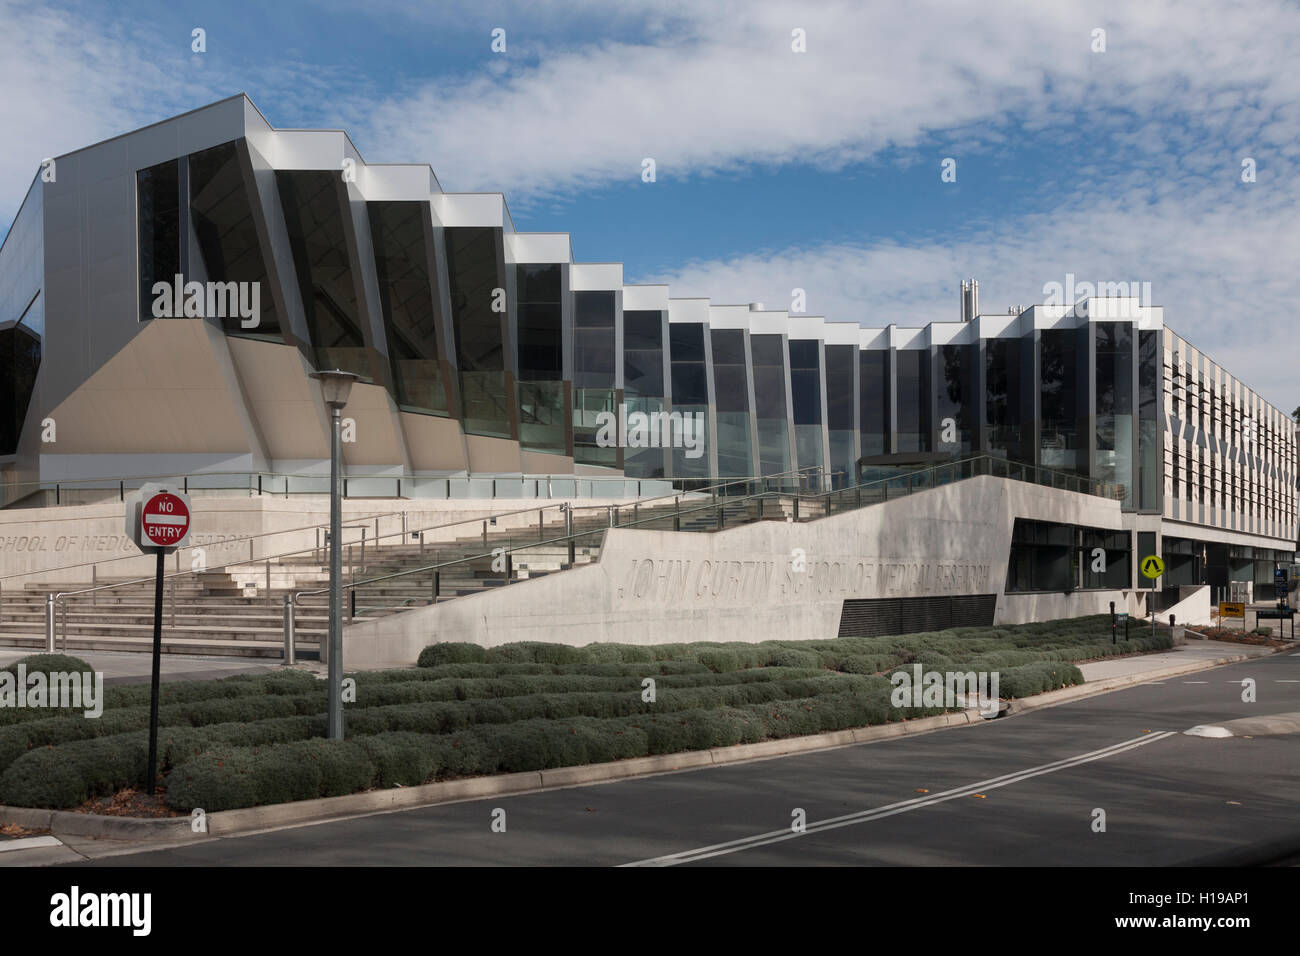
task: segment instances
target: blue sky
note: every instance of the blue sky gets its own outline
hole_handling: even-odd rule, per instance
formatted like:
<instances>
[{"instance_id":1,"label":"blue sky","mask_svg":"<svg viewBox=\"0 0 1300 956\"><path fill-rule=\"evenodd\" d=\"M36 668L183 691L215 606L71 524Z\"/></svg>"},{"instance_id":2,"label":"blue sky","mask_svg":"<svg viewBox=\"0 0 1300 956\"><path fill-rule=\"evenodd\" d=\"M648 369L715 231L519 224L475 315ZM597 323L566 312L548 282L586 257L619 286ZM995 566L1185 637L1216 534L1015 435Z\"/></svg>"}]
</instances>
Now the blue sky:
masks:
<instances>
[{"instance_id":1,"label":"blue sky","mask_svg":"<svg viewBox=\"0 0 1300 956\"><path fill-rule=\"evenodd\" d=\"M504 191L519 230L569 231L579 260L624 262L626 281L669 281L673 294L782 306L796 287L806 289L809 312L869 325L955 319L960 278L979 277L984 312L1042 300L1042 286L1071 274L1092 281L1147 281L1169 324L1287 411L1300 404L1295 304L1300 298L1300 85L1289 65L1300 44L1300 9L1282 0L1115 3L786 3L670 0L479 2L87 3L26 4L0 0L0 77L3 82L0 226L5 229L42 159L244 90L277 127L345 127L369 162L430 162L448 191ZM957 162L957 182L942 183L939 164L948 156ZM206 30L207 52L190 52L193 28ZM657 182L640 181L644 157L657 161ZM506 30L506 53L491 52L491 31ZM790 49L793 29L806 30L806 53ZM1256 181L1242 182L1242 159L1254 162Z\"/></svg>"}]
</instances>

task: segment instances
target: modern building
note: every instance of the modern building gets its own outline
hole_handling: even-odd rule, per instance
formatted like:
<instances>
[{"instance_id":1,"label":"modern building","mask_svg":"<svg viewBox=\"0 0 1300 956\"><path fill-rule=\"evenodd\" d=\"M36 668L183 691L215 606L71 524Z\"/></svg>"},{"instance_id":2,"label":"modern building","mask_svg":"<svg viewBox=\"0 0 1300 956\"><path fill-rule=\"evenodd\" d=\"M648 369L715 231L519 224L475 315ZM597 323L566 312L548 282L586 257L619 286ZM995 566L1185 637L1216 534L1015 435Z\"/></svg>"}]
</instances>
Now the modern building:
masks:
<instances>
[{"instance_id":1,"label":"modern building","mask_svg":"<svg viewBox=\"0 0 1300 956\"><path fill-rule=\"evenodd\" d=\"M1292 420L1165 326L1163 309L1131 296L1110 295L980 315L975 283L965 285L951 321L891 324L870 316L823 317L672 295L666 286L625 284L621 263L575 263L568 234L516 232L503 195L444 193L430 166L367 164L343 131L276 130L242 94L44 163L0 249L0 468L7 504L35 505L60 492L152 476L186 476L196 486L318 491L328 468L328 415L309 372L336 367L363 375L346 411L345 465L352 497L643 495L717 478L804 474L828 489L886 478L940 462L987 456L1104 482L1122 499L1124 530L1091 530L1078 523L1016 522L1007 591L1140 586L1133 555L1161 552L1170 564L1164 585L1265 583L1277 561L1291 560L1297 537L1297 438ZM1089 554L1107 552L1105 581L1090 582Z\"/></svg>"}]
</instances>

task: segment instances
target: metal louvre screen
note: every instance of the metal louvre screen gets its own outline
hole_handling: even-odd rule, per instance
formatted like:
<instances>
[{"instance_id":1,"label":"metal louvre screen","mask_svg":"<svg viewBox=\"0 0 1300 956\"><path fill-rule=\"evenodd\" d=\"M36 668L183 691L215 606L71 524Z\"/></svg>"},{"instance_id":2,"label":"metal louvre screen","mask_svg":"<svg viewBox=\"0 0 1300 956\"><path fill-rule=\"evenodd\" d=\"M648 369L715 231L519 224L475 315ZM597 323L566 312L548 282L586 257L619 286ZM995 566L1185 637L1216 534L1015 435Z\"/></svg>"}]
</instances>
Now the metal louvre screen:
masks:
<instances>
[{"instance_id":1,"label":"metal louvre screen","mask_svg":"<svg viewBox=\"0 0 1300 956\"><path fill-rule=\"evenodd\" d=\"M838 637L866 637L935 631L956 627L991 626L994 620L996 594L964 596L946 596L888 599L849 599L844 602L838 633Z\"/></svg>"}]
</instances>

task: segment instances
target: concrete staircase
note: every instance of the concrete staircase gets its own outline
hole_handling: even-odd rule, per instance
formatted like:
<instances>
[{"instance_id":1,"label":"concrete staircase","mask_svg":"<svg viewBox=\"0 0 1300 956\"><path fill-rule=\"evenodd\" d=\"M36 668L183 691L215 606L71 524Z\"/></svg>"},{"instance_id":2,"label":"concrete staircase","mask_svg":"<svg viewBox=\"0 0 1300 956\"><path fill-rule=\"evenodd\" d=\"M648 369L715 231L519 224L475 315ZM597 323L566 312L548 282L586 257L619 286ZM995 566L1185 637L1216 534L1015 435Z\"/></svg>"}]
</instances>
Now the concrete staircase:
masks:
<instances>
[{"instance_id":1,"label":"concrete staircase","mask_svg":"<svg viewBox=\"0 0 1300 956\"><path fill-rule=\"evenodd\" d=\"M542 522L527 529L466 524L466 533L433 541L390 539L376 546L344 546L344 582L375 581L344 590L345 622L355 616L369 618L470 595L594 562L598 559L604 530L610 526L702 533L759 520L795 520L796 505L790 497L736 500L683 497L573 512L571 527L559 511L544 512ZM328 557L323 550L167 578L164 583L163 653L280 658L283 652L285 596L299 592L321 591L299 595L294 610L296 649L301 658L316 657L327 628ZM115 581L101 577L95 582L103 591L65 596L56 613L57 650L148 650L152 645L154 581ZM0 645L42 650L46 643L46 596L91 587L90 581L77 585L36 580L0 593ZM798 501L798 521L819 517L825 510L816 501ZM509 550L508 568L500 550Z\"/></svg>"}]
</instances>

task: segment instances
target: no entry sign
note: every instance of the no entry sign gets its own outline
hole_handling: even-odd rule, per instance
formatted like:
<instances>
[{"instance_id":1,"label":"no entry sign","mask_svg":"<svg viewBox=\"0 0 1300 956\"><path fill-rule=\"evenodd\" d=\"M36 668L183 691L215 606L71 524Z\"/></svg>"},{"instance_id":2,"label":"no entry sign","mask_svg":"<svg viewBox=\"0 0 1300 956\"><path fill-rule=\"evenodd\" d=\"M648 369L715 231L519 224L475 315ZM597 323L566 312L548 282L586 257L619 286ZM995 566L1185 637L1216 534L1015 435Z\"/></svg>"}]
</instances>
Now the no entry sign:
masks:
<instances>
[{"instance_id":1,"label":"no entry sign","mask_svg":"<svg viewBox=\"0 0 1300 956\"><path fill-rule=\"evenodd\" d=\"M145 500L142 506L142 526L141 531L143 541L159 547L173 547L186 538L189 532L190 514L187 503L178 496L168 492L163 492Z\"/></svg>"},{"instance_id":2,"label":"no entry sign","mask_svg":"<svg viewBox=\"0 0 1300 956\"><path fill-rule=\"evenodd\" d=\"M128 498L126 510L126 530L137 547L148 553L159 550L170 551L187 545L192 527L191 507L188 496L165 485L154 483L144 485L137 494Z\"/></svg>"}]
</instances>

